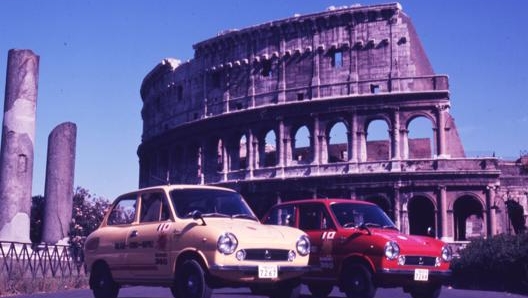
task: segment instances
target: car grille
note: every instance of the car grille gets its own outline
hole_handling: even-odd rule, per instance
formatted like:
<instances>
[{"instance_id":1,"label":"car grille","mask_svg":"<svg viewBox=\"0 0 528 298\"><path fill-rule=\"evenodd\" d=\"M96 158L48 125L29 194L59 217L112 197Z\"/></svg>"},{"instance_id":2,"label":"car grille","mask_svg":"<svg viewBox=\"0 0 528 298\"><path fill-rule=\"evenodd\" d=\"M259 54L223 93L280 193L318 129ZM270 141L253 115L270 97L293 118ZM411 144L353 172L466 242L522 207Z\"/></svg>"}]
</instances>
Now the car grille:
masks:
<instances>
[{"instance_id":1,"label":"car grille","mask_svg":"<svg viewBox=\"0 0 528 298\"><path fill-rule=\"evenodd\" d=\"M252 260L273 261L287 261L288 259L288 250L270 249L247 249L246 252L246 260Z\"/></svg>"},{"instance_id":2,"label":"car grille","mask_svg":"<svg viewBox=\"0 0 528 298\"><path fill-rule=\"evenodd\" d=\"M435 257L415 256L405 256L405 265L427 266L435 266L436 261Z\"/></svg>"}]
</instances>

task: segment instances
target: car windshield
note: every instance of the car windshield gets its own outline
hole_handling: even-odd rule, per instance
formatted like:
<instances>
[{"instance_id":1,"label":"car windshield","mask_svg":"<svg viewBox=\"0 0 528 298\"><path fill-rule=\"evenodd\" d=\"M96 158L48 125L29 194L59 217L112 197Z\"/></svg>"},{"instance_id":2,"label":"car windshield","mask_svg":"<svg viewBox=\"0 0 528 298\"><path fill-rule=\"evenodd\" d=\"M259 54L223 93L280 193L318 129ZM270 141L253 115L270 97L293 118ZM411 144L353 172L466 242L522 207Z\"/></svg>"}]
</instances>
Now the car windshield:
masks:
<instances>
[{"instance_id":1,"label":"car windshield","mask_svg":"<svg viewBox=\"0 0 528 298\"><path fill-rule=\"evenodd\" d=\"M362 226L363 225L373 227L390 228L395 230L395 225L382 209L375 205L348 203L338 203L331 205L331 209L340 225L346 228Z\"/></svg>"},{"instance_id":2,"label":"car windshield","mask_svg":"<svg viewBox=\"0 0 528 298\"><path fill-rule=\"evenodd\" d=\"M194 211L200 212L203 217L232 217L253 219L257 219L242 197L238 193L228 191L213 189L177 189L170 192L171 199L173 202L177 217L184 218L192 217Z\"/></svg>"}]
</instances>

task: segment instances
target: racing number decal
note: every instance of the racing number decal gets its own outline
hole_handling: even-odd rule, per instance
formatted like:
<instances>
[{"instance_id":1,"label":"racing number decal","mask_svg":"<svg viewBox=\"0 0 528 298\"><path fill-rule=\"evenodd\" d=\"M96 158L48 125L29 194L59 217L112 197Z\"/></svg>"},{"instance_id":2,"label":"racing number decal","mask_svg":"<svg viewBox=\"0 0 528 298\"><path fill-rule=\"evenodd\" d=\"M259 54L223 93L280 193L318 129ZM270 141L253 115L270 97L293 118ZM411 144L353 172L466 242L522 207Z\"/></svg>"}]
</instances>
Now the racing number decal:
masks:
<instances>
[{"instance_id":1,"label":"racing number decal","mask_svg":"<svg viewBox=\"0 0 528 298\"><path fill-rule=\"evenodd\" d=\"M324 231L321 237L322 240L333 240L335 237L336 232L334 231L328 231L330 232L325 231L325 233Z\"/></svg>"}]
</instances>

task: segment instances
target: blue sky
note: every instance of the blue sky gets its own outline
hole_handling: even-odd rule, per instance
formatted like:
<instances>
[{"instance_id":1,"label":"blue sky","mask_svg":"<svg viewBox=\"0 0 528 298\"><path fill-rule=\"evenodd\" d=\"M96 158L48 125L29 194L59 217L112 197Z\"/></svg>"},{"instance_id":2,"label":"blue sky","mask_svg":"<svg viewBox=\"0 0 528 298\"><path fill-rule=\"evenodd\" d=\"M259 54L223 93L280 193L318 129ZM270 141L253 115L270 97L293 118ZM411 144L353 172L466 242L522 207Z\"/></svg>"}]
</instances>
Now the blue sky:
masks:
<instances>
[{"instance_id":1,"label":"blue sky","mask_svg":"<svg viewBox=\"0 0 528 298\"><path fill-rule=\"evenodd\" d=\"M140 85L145 75L163 58L173 57L184 61L193 57L192 45L227 29L238 29L300 14L319 12L330 6L353 5L354 1L328 0L293 1L275 0L260 1L250 0L129 0L125 1L113 0L1 0L0 6L0 92L4 96L7 56L10 48L30 49L40 56L39 90L38 94L33 194L43 194L48 135L54 127L65 121L76 122L78 130L75 186L82 186L94 194L112 199L117 195L138 187L138 159L136 153L142 134ZM528 39L525 20L528 9L528 1L522 0L488 1L474 0L400 0L405 12L411 17L436 73L450 76L451 110L466 152L482 154L495 152L497 156L514 159L524 150L528 150ZM384 3L384 1L360 1L363 5Z\"/></svg>"}]
</instances>

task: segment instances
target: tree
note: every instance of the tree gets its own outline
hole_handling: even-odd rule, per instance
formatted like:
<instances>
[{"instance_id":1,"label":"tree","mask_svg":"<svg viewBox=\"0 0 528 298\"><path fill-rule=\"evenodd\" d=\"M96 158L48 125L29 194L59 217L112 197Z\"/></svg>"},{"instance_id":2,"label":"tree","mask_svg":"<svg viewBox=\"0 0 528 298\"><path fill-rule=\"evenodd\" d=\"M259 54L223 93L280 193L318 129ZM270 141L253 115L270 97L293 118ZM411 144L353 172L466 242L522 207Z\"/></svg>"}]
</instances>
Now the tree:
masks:
<instances>
[{"instance_id":1,"label":"tree","mask_svg":"<svg viewBox=\"0 0 528 298\"><path fill-rule=\"evenodd\" d=\"M69 234L71 243L79 245L82 247L85 237L89 235L93 231L98 228L104 216L106 211L110 205L109 201L105 198L92 196L89 191L81 187L77 187L74 193L73 200L73 205L72 220L70 226L70 230Z\"/></svg>"},{"instance_id":2,"label":"tree","mask_svg":"<svg viewBox=\"0 0 528 298\"><path fill-rule=\"evenodd\" d=\"M31 214L30 217L30 239L32 243L40 243L42 239L42 227L43 223L44 207L45 199L43 195L32 196Z\"/></svg>"}]
</instances>

